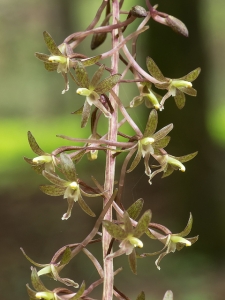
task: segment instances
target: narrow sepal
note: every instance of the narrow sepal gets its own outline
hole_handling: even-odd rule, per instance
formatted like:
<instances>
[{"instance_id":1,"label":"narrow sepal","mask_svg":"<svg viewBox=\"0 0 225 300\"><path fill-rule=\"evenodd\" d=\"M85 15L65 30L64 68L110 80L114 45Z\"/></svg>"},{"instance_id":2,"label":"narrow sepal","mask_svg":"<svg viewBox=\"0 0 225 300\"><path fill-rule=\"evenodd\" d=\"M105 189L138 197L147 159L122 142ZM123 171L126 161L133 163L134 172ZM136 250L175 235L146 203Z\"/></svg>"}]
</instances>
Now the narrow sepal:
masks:
<instances>
[{"instance_id":1,"label":"narrow sepal","mask_svg":"<svg viewBox=\"0 0 225 300\"><path fill-rule=\"evenodd\" d=\"M95 214L86 203L82 197L83 196L79 195L78 200L78 202L82 210L90 216L93 217L97 216Z\"/></svg>"},{"instance_id":2,"label":"narrow sepal","mask_svg":"<svg viewBox=\"0 0 225 300\"><path fill-rule=\"evenodd\" d=\"M91 106L86 100L84 103L82 114L81 124L81 128L84 128L87 124L88 120L90 116L91 110Z\"/></svg>"},{"instance_id":3,"label":"narrow sepal","mask_svg":"<svg viewBox=\"0 0 225 300\"><path fill-rule=\"evenodd\" d=\"M173 128L173 124L172 123L164 127L154 134L153 137L156 141L159 140L160 140L166 136Z\"/></svg>"},{"instance_id":4,"label":"narrow sepal","mask_svg":"<svg viewBox=\"0 0 225 300\"><path fill-rule=\"evenodd\" d=\"M53 54L58 56L62 56L63 55L58 48L55 42L51 36L47 31L44 31L43 34L46 45L49 51Z\"/></svg>"},{"instance_id":5,"label":"narrow sepal","mask_svg":"<svg viewBox=\"0 0 225 300\"><path fill-rule=\"evenodd\" d=\"M131 164L130 168L127 170L127 173L129 173L134 170L139 163L141 159L142 155L141 147L142 147L140 142L138 142L138 149L135 157L132 163Z\"/></svg>"},{"instance_id":6,"label":"narrow sepal","mask_svg":"<svg viewBox=\"0 0 225 300\"><path fill-rule=\"evenodd\" d=\"M103 65L102 64L94 74L91 80L89 88L94 90L97 85L98 84L103 73L105 69L105 66Z\"/></svg>"},{"instance_id":7,"label":"narrow sepal","mask_svg":"<svg viewBox=\"0 0 225 300\"><path fill-rule=\"evenodd\" d=\"M75 166L72 160L69 155L65 153L61 153L60 156L60 160L61 170L62 172L69 181L74 182L72 181L77 181L77 178Z\"/></svg>"},{"instance_id":8,"label":"narrow sepal","mask_svg":"<svg viewBox=\"0 0 225 300\"><path fill-rule=\"evenodd\" d=\"M26 284L26 287L28 295L30 299L31 300L36 300L37 299L36 296L37 291L32 290L29 286L30 285Z\"/></svg>"},{"instance_id":9,"label":"narrow sepal","mask_svg":"<svg viewBox=\"0 0 225 300\"><path fill-rule=\"evenodd\" d=\"M137 266L136 253L134 248L132 252L131 253L131 255L130 253L128 257L129 263L129 267L130 265L131 271L135 274L137 274Z\"/></svg>"},{"instance_id":10,"label":"narrow sepal","mask_svg":"<svg viewBox=\"0 0 225 300\"><path fill-rule=\"evenodd\" d=\"M127 234L127 236L130 232L131 234L133 230L133 228L129 215L127 211L125 211L123 215L124 229L124 230Z\"/></svg>"},{"instance_id":11,"label":"narrow sepal","mask_svg":"<svg viewBox=\"0 0 225 300\"><path fill-rule=\"evenodd\" d=\"M136 201L127 209L127 213L129 214L130 218L134 219L133 220L137 219L143 207L144 202L145 201L141 198Z\"/></svg>"},{"instance_id":12,"label":"narrow sepal","mask_svg":"<svg viewBox=\"0 0 225 300\"><path fill-rule=\"evenodd\" d=\"M164 148L169 144L171 138L169 137L171 136L164 136L166 137L162 138L159 140L153 143L155 144L153 144L154 150L154 154L159 155L162 153L158 150L158 152L157 153L157 149Z\"/></svg>"},{"instance_id":13,"label":"narrow sepal","mask_svg":"<svg viewBox=\"0 0 225 300\"><path fill-rule=\"evenodd\" d=\"M133 235L138 238L142 236L145 232L147 229L151 219L152 214L150 210L147 210L141 217L138 222L133 232Z\"/></svg>"},{"instance_id":14,"label":"narrow sepal","mask_svg":"<svg viewBox=\"0 0 225 300\"><path fill-rule=\"evenodd\" d=\"M106 220L104 220L103 219L102 224L104 227L108 232L111 236L119 240L122 240L126 238L127 236L126 232L118 225Z\"/></svg>"},{"instance_id":15,"label":"narrow sepal","mask_svg":"<svg viewBox=\"0 0 225 300\"><path fill-rule=\"evenodd\" d=\"M74 297L73 297L68 300L76 300L80 299L83 294L85 290L85 282L83 281L80 287L80 288Z\"/></svg>"},{"instance_id":16,"label":"narrow sepal","mask_svg":"<svg viewBox=\"0 0 225 300\"><path fill-rule=\"evenodd\" d=\"M63 254L62 258L60 262L60 266L68 264L71 259L71 251L70 247L66 247L66 248Z\"/></svg>"},{"instance_id":17,"label":"narrow sepal","mask_svg":"<svg viewBox=\"0 0 225 300\"><path fill-rule=\"evenodd\" d=\"M121 75L119 74L115 74L113 75L112 75L108 77L99 83L95 90L96 93L101 94L105 93L109 91L117 84L120 79Z\"/></svg>"},{"instance_id":18,"label":"narrow sepal","mask_svg":"<svg viewBox=\"0 0 225 300\"><path fill-rule=\"evenodd\" d=\"M196 152L183 156L179 157L171 156L178 160L182 163L189 161L195 157L198 153L197 150Z\"/></svg>"},{"instance_id":19,"label":"narrow sepal","mask_svg":"<svg viewBox=\"0 0 225 300\"><path fill-rule=\"evenodd\" d=\"M180 109L182 109L185 105L186 99L185 95L181 90L177 89L176 90L176 95L174 97L175 102L177 107Z\"/></svg>"},{"instance_id":20,"label":"narrow sepal","mask_svg":"<svg viewBox=\"0 0 225 300\"><path fill-rule=\"evenodd\" d=\"M43 171L42 173L44 177L54 184L62 187L66 187L68 186L68 182L64 180L53 174L46 171Z\"/></svg>"},{"instance_id":21,"label":"narrow sepal","mask_svg":"<svg viewBox=\"0 0 225 300\"><path fill-rule=\"evenodd\" d=\"M49 292L49 291L44 285L40 279L37 273L36 268L32 267L31 268L32 272L31 273L31 281L33 286L38 292L42 292L44 291Z\"/></svg>"},{"instance_id":22,"label":"narrow sepal","mask_svg":"<svg viewBox=\"0 0 225 300\"><path fill-rule=\"evenodd\" d=\"M45 153L39 146L34 137L30 131L28 131L28 138L29 144L34 153L38 154L39 155L44 155Z\"/></svg>"},{"instance_id":23,"label":"narrow sepal","mask_svg":"<svg viewBox=\"0 0 225 300\"><path fill-rule=\"evenodd\" d=\"M53 196L60 196L64 194L65 190L65 188L60 186L52 185L42 185L39 187L41 191L48 195Z\"/></svg>"},{"instance_id":24,"label":"narrow sepal","mask_svg":"<svg viewBox=\"0 0 225 300\"><path fill-rule=\"evenodd\" d=\"M156 110L154 109L150 112L149 116L146 126L143 137L149 137L153 135L157 127L158 121L158 115Z\"/></svg>"},{"instance_id":25,"label":"narrow sepal","mask_svg":"<svg viewBox=\"0 0 225 300\"><path fill-rule=\"evenodd\" d=\"M45 62L49 62L48 58L51 56L43 53L35 52L35 54L36 58L37 58L42 61Z\"/></svg>"},{"instance_id":26,"label":"narrow sepal","mask_svg":"<svg viewBox=\"0 0 225 300\"><path fill-rule=\"evenodd\" d=\"M192 228L193 222L193 218L191 212L189 218L189 219L187 224L185 228L182 232L181 232L176 235L183 237L187 236L190 232Z\"/></svg>"},{"instance_id":27,"label":"narrow sepal","mask_svg":"<svg viewBox=\"0 0 225 300\"><path fill-rule=\"evenodd\" d=\"M159 81L165 82L163 81L168 81L168 79L166 79L154 61L151 57L147 57L146 62L149 73L156 79Z\"/></svg>"},{"instance_id":28,"label":"narrow sepal","mask_svg":"<svg viewBox=\"0 0 225 300\"><path fill-rule=\"evenodd\" d=\"M89 81L87 72L85 68L82 63L78 61L75 69L76 81L80 84L78 85L82 88L87 88L88 90L89 86Z\"/></svg>"},{"instance_id":29,"label":"narrow sepal","mask_svg":"<svg viewBox=\"0 0 225 300\"><path fill-rule=\"evenodd\" d=\"M86 67L86 66L90 66L96 63L101 59L101 55L99 55L85 59L83 59L81 60L82 64Z\"/></svg>"},{"instance_id":30,"label":"narrow sepal","mask_svg":"<svg viewBox=\"0 0 225 300\"><path fill-rule=\"evenodd\" d=\"M183 80L190 82L193 82L199 75L201 71L201 68L196 68L196 69L192 71L186 75L178 79Z\"/></svg>"},{"instance_id":31,"label":"narrow sepal","mask_svg":"<svg viewBox=\"0 0 225 300\"><path fill-rule=\"evenodd\" d=\"M181 87L178 89L184 93L189 94L187 95L194 96L194 98L197 94L197 92L194 88L190 87L186 88L187 87Z\"/></svg>"},{"instance_id":32,"label":"narrow sepal","mask_svg":"<svg viewBox=\"0 0 225 300\"><path fill-rule=\"evenodd\" d=\"M44 62L45 69L50 72L55 71L58 69L58 63L48 62Z\"/></svg>"},{"instance_id":33,"label":"narrow sepal","mask_svg":"<svg viewBox=\"0 0 225 300\"><path fill-rule=\"evenodd\" d=\"M169 164L168 163L166 170L166 172L165 170L162 176L162 178L168 177L170 175L174 172L174 167Z\"/></svg>"}]
</instances>

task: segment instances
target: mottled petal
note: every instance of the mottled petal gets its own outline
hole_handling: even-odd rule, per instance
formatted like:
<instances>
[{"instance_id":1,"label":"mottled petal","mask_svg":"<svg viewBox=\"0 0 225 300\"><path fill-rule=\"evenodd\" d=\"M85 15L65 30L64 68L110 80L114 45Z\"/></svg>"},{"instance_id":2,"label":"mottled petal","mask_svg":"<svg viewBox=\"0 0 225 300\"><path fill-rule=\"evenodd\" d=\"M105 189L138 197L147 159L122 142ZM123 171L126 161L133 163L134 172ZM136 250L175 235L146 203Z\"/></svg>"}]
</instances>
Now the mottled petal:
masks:
<instances>
[{"instance_id":1,"label":"mottled petal","mask_svg":"<svg viewBox=\"0 0 225 300\"><path fill-rule=\"evenodd\" d=\"M101 94L105 93L109 91L117 84L120 79L121 75L119 74L116 74L112 75L108 77L99 83L95 89L95 92L99 94Z\"/></svg>"},{"instance_id":2,"label":"mottled petal","mask_svg":"<svg viewBox=\"0 0 225 300\"><path fill-rule=\"evenodd\" d=\"M141 152L142 147L140 142L138 142L138 149L135 157L130 167L127 171L127 173L129 173L134 170L139 163L141 159L142 155L142 150Z\"/></svg>"},{"instance_id":3,"label":"mottled petal","mask_svg":"<svg viewBox=\"0 0 225 300\"><path fill-rule=\"evenodd\" d=\"M163 173L162 178L164 178L170 175L174 172L174 167L172 165L168 164L165 172Z\"/></svg>"},{"instance_id":4,"label":"mottled petal","mask_svg":"<svg viewBox=\"0 0 225 300\"><path fill-rule=\"evenodd\" d=\"M60 196L64 194L65 190L65 188L60 186L52 185L42 185L39 187L41 191L48 195L53 196Z\"/></svg>"},{"instance_id":5,"label":"mottled petal","mask_svg":"<svg viewBox=\"0 0 225 300\"><path fill-rule=\"evenodd\" d=\"M183 156L180 157L170 156L178 160L182 163L189 161L195 157L198 153L199 152L196 152Z\"/></svg>"},{"instance_id":6,"label":"mottled petal","mask_svg":"<svg viewBox=\"0 0 225 300\"><path fill-rule=\"evenodd\" d=\"M67 187L69 183L66 181L53 174L46 171L42 171L44 172L42 173L44 177L54 184L59 186L62 187Z\"/></svg>"},{"instance_id":7,"label":"mottled petal","mask_svg":"<svg viewBox=\"0 0 225 300\"><path fill-rule=\"evenodd\" d=\"M49 60L48 60L50 56L50 55L45 54L37 52L36 51L35 55L38 59L44 62L48 62L49 64Z\"/></svg>"},{"instance_id":8,"label":"mottled petal","mask_svg":"<svg viewBox=\"0 0 225 300\"><path fill-rule=\"evenodd\" d=\"M132 233L133 229L133 228L128 212L125 211L123 215L124 229L127 234Z\"/></svg>"},{"instance_id":9,"label":"mottled petal","mask_svg":"<svg viewBox=\"0 0 225 300\"><path fill-rule=\"evenodd\" d=\"M50 72L55 71L57 71L58 67L58 63L46 62L44 62L45 69Z\"/></svg>"},{"instance_id":10,"label":"mottled petal","mask_svg":"<svg viewBox=\"0 0 225 300\"><path fill-rule=\"evenodd\" d=\"M91 105L87 102L89 101L85 101L84 104L82 114L81 124L81 128L84 128L87 124L88 120L90 116L91 110Z\"/></svg>"},{"instance_id":11,"label":"mottled petal","mask_svg":"<svg viewBox=\"0 0 225 300\"><path fill-rule=\"evenodd\" d=\"M78 202L83 211L92 217L93 217L97 216L95 214L86 203L82 197L81 194L80 194L78 198Z\"/></svg>"},{"instance_id":12,"label":"mottled petal","mask_svg":"<svg viewBox=\"0 0 225 300\"><path fill-rule=\"evenodd\" d=\"M81 60L82 64L86 67L86 66L90 66L94 64L100 60L102 56L100 55L98 55L96 56L84 59Z\"/></svg>"},{"instance_id":13,"label":"mottled petal","mask_svg":"<svg viewBox=\"0 0 225 300\"><path fill-rule=\"evenodd\" d=\"M65 252L64 250L62 258L60 262L60 266L68 264L71 259L71 251L70 247L66 247Z\"/></svg>"},{"instance_id":14,"label":"mottled petal","mask_svg":"<svg viewBox=\"0 0 225 300\"><path fill-rule=\"evenodd\" d=\"M193 218L191 213L190 212L190 216L187 224L184 230L181 232L175 235L177 235L183 237L187 236L190 232L193 224Z\"/></svg>"},{"instance_id":15,"label":"mottled petal","mask_svg":"<svg viewBox=\"0 0 225 300\"><path fill-rule=\"evenodd\" d=\"M129 214L130 218L134 219L133 220L137 219L137 218L139 215L143 207L144 202L145 201L141 198L136 201L127 209L127 213Z\"/></svg>"},{"instance_id":16,"label":"mottled petal","mask_svg":"<svg viewBox=\"0 0 225 300\"><path fill-rule=\"evenodd\" d=\"M52 54L60 56L64 56L63 55L58 48L55 42L51 36L47 31L44 31L43 33L44 39L48 49Z\"/></svg>"},{"instance_id":17,"label":"mottled petal","mask_svg":"<svg viewBox=\"0 0 225 300\"><path fill-rule=\"evenodd\" d=\"M36 141L31 132L29 130L28 132L28 139L30 146L34 153L39 154L37 155L42 155L46 154L39 146Z\"/></svg>"},{"instance_id":18,"label":"mottled petal","mask_svg":"<svg viewBox=\"0 0 225 300\"><path fill-rule=\"evenodd\" d=\"M139 220L138 223L135 228L133 232L133 235L138 238L142 236L144 234L147 229L151 219L152 214L150 210L147 210L142 216Z\"/></svg>"},{"instance_id":19,"label":"mottled petal","mask_svg":"<svg viewBox=\"0 0 225 300\"><path fill-rule=\"evenodd\" d=\"M180 87L179 90L182 91L182 92L187 94L191 96L196 96L197 94L197 92L194 88L190 87L185 88L187 87Z\"/></svg>"},{"instance_id":20,"label":"mottled petal","mask_svg":"<svg viewBox=\"0 0 225 300\"><path fill-rule=\"evenodd\" d=\"M40 279L37 273L36 268L32 267L31 268L32 272L31 273L31 280L32 284L35 289L36 290L40 292L47 291L45 292L49 292L49 291L44 285Z\"/></svg>"},{"instance_id":21,"label":"mottled petal","mask_svg":"<svg viewBox=\"0 0 225 300\"><path fill-rule=\"evenodd\" d=\"M161 140L163 138L173 129L173 125L172 123L164 127L154 134L153 137L155 141Z\"/></svg>"},{"instance_id":22,"label":"mottled petal","mask_svg":"<svg viewBox=\"0 0 225 300\"><path fill-rule=\"evenodd\" d=\"M158 121L158 115L156 110L154 109L150 112L149 116L146 126L143 136L144 137L149 137L153 135L157 127Z\"/></svg>"},{"instance_id":23,"label":"mottled petal","mask_svg":"<svg viewBox=\"0 0 225 300\"><path fill-rule=\"evenodd\" d=\"M83 88L87 88L88 90L89 86L89 81L87 72L85 68L82 63L78 61L76 66L75 71L76 79L79 84L80 87Z\"/></svg>"},{"instance_id":24,"label":"mottled petal","mask_svg":"<svg viewBox=\"0 0 225 300\"><path fill-rule=\"evenodd\" d=\"M169 137L171 136L164 136L166 137L162 138L159 140L155 142L154 142L153 146L154 150L154 154L158 154L158 155L162 153L158 150L159 148L160 149L161 147L161 149L166 147L169 143L171 138ZM158 151L157 153L157 149Z\"/></svg>"},{"instance_id":25,"label":"mottled petal","mask_svg":"<svg viewBox=\"0 0 225 300\"><path fill-rule=\"evenodd\" d=\"M174 97L175 102L178 108L181 109L185 106L185 102L186 100L185 95L180 89L176 89L176 95Z\"/></svg>"},{"instance_id":26,"label":"mottled petal","mask_svg":"<svg viewBox=\"0 0 225 300\"><path fill-rule=\"evenodd\" d=\"M196 68L196 69L192 71L186 75L180 78L179 79L187 81L192 82L198 77L201 71L201 68Z\"/></svg>"},{"instance_id":27,"label":"mottled petal","mask_svg":"<svg viewBox=\"0 0 225 300\"><path fill-rule=\"evenodd\" d=\"M156 64L151 57L147 57L146 62L149 73L156 79L159 81L165 82L163 81L168 81L168 79L164 77L164 76Z\"/></svg>"},{"instance_id":28,"label":"mottled petal","mask_svg":"<svg viewBox=\"0 0 225 300\"><path fill-rule=\"evenodd\" d=\"M127 236L126 232L118 225L106 220L104 220L103 219L102 224L104 227L108 232L111 236L119 240L124 240Z\"/></svg>"},{"instance_id":29,"label":"mottled petal","mask_svg":"<svg viewBox=\"0 0 225 300\"><path fill-rule=\"evenodd\" d=\"M68 180L69 181L77 181L77 178L75 166L72 160L69 155L65 153L61 153L60 156L60 163L62 172Z\"/></svg>"},{"instance_id":30,"label":"mottled petal","mask_svg":"<svg viewBox=\"0 0 225 300\"><path fill-rule=\"evenodd\" d=\"M94 90L98 83L99 83L100 79L101 78L103 73L105 69L105 66L103 65L102 64L94 74L92 78L90 83L89 88L90 89Z\"/></svg>"},{"instance_id":31,"label":"mottled petal","mask_svg":"<svg viewBox=\"0 0 225 300\"><path fill-rule=\"evenodd\" d=\"M137 268L136 253L134 248L132 252L131 253L131 255L130 253L128 257L129 263L129 267L130 265L131 271L135 274L137 274Z\"/></svg>"}]
</instances>

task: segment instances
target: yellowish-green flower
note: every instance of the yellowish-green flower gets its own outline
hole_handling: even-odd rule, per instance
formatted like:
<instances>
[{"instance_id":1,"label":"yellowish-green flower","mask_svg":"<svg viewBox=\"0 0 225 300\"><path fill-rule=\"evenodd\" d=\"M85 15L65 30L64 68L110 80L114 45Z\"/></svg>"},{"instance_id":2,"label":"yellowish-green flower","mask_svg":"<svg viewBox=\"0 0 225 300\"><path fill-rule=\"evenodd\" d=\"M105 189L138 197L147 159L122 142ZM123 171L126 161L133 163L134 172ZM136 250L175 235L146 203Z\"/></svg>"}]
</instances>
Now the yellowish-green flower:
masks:
<instances>
[{"instance_id":1,"label":"yellowish-green flower","mask_svg":"<svg viewBox=\"0 0 225 300\"><path fill-rule=\"evenodd\" d=\"M61 170L67 180L62 179L56 175L43 170L43 176L49 180L54 185L44 185L39 188L45 193L52 196L58 196L63 195L65 200L67 198L68 206L67 212L63 215L62 220L67 220L71 216L71 212L74 204L77 201L80 206L84 212L93 217L95 217L94 213L86 203L83 198L82 195L89 197L97 197L102 195L104 193L94 194L90 194L86 192L81 188L80 181L77 177L75 166L69 155L64 153L60 153L60 162Z\"/></svg>"},{"instance_id":2,"label":"yellowish-green flower","mask_svg":"<svg viewBox=\"0 0 225 300\"><path fill-rule=\"evenodd\" d=\"M108 92L116 85L119 80L121 76L120 74L111 75L105 79L103 81L99 82L102 75L105 69L105 65L101 65L97 71L96 71L91 80L89 80L88 75L84 66L81 62L77 62L75 70L75 76L72 77L79 87L77 90L77 94L87 97L83 107L82 116L81 127L85 127L89 118L91 111L91 106L94 105L103 113L106 118L111 118L111 113L105 105L106 104L101 102L101 94Z\"/></svg>"},{"instance_id":3,"label":"yellowish-green flower","mask_svg":"<svg viewBox=\"0 0 225 300\"><path fill-rule=\"evenodd\" d=\"M175 102L178 108L181 109L184 107L186 99L185 98L185 94L187 94L191 96L195 96L197 95L197 91L192 87L192 83L199 75L201 70L202 69L198 68L192 71L186 75L180 78L176 79L172 79L164 77L164 76L152 58L148 57L147 58L147 66L149 73L161 83L153 84L159 89L167 89L168 91L163 97L161 100L160 105L160 109L161 111L164 107L165 100L169 98L170 96L174 97Z\"/></svg>"},{"instance_id":4,"label":"yellowish-green flower","mask_svg":"<svg viewBox=\"0 0 225 300\"><path fill-rule=\"evenodd\" d=\"M196 156L198 152L195 152L184 156L178 157L173 156L166 153L166 151L161 149L161 155L157 155L153 154L151 155L159 162L160 166L159 164L159 169L150 174L149 178L149 182L151 185L151 181L153 177L157 174L161 172L163 172L163 174L162 178L166 177L172 174L174 170L179 170L183 172L186 170L184 165L182 164L192 159ZM154 166L154 167L158 167L158 166Z\"/></svg>"},{"instance_id":5,"label":"yellowish-green flower","mask_svg":"<svg viewBox=\"0 0 225 300\"><path fill-rule=\"evenodd\" d=\"M121 241L119 246L121 248L114 253L107 256L106 259L111 259L120 255L124 254L128 255L129 262L132 272L136 274L137 272L136 254L135 249L136 247L143 248L143 242L139 239L146 231L150 222L151 216L151 211L147 210L142 216L139 220L135 228L133 228L128 212L125 211L123 215L123 225L124 229L120 226L109 221L105 220L102 223L104 227L109 233L113 237L118 240Z\"/></svg>"}]
</instances>

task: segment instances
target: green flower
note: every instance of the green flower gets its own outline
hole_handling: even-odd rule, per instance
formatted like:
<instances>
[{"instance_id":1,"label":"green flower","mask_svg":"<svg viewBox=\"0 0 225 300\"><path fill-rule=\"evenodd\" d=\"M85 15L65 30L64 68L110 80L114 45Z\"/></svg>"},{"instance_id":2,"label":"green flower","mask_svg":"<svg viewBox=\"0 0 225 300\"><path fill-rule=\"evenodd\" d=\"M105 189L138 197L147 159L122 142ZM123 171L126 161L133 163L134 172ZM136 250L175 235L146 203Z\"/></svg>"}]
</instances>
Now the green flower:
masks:
<instances>
[{"instance_id":1,"label":"green flower","mask_svg":"<svg viewBox=\"0 0 225 300\"><path fill-rule=\"evenodd\" d=\"M31 165L34 170L40 174L41 174L43 170L45 170L50 173L54 173L55 171L56 162L56 158L52 155L43 151L39 146L35 139L31 133L32 132L28 131L28 139L30 146L34 153L38 155L38 156L32 159L31 159L24 157L24 160Z\"/></svg>"},{"instance_id":2,"label":"green flower","mask_svg":"<svg viewBox=\"0 0 225 300\"><path fill-rule=\"evenodd\" d=\"M163 97L153 91L152 92L151 86L153 85L149 82L142 82L138 84L138 88L140 92L140 95L133 98L133 99L130 103L130 107L136 107L140 105L145 101L145 103L146 107L151 108L155 108L157 111L160 107L159 101L160 102L162 98Z\"/></svg>"},{"instance_id":3,"label":"green flower","mask_svg":"<svg viewBox=\"0 0 225 300\"><path fill-rule=\"evenodd\" d=\"M49 195L54 196L64 195L64 198L66 198L68 203L68 208L67 212L63 215L62 220L66 220L70 217L73 206L75 202L79 202L78 203L84 212L93 217L95 217L94 213L86 203L83 198L82 195L89 197L95 197L103 195L103 193L97 194L90 194L84 191L80 186L80 181L77 177L75 166L73 162L69 156L64 153L60 153L60 160L61 170L64 175L67 179L67 180L62 179L56 175L43 170L43 176L53 183L53 185L44 185L39 188L45 193Z\"/></svg>"},{"instance_id":4,"label":"green flower","mask_svg":"<svg viewBox=\"0 0 225 300\"><path fill-rule=\"evenodd\" d=\"M51 36L47 31L44 31L43 34L45 43L47 47L51 54L51 55L44 54L42 53L36 52L35 55L38 59L44 62L44 65L47 71L56 71L59 73L61 73L64 79L65 83L65 88L62 92L62 94L69 90L69 83L67 73L70 73L69 69L76 66L76 64L77 60L73 59L73 54L72 50L68 44L64 43L63 43L59 46L57 46L55 42ZM85 59L83 60L83 64L86 66L92 65L96 63L100 58L102 56L96 56L91 58Z\"/></svg>"},{"instance_id":5,"label":"green flower","mask_svg":"<svg viewBox=\"0 0 225 300\"><path fill-rule=\"evenodd\" d=\"M165 294L163 300L173 300L173 295L172 291L168 290ZM143 291L138 295L139 296L135 299L138 300L145 300L145 295Z\"/></svg>"},{"instance_id":6,"label":"green flower","mask_svg":"<svg viewBox=\"0 0 225 300\"><path fill-rule=\"evenodd\" d=\"M151 233L152 237L157 239L164 244L165 244L165 247L160 251L153 253L145 253L140 256L143 257L155 255L161 253L155 263L158 269L160 270L160 268L159 264L161 261L163 257L172 252L174 253L176 250L180 251L183 247L188 246L190 246L195 243L198 239L198 236L197 236L190 238L183 238L185 237L190 233L192 226L193 222L193 218L191 213L187 224L185 228L182 232L176 234L172 234L172 233L165 236L155 231L154 230L154 234L151 229Z\"/></svg>"},{"instance_id":7,"label":"green flower","mask_svg":"<svg viewBox=\"0 0 225 300\"><path fill-rule=\"evenodd\" d=\"M82 116L81 127L85 127L89 118L91 110L91 106L94 105L108 118L111 118L111 114L105 106L105 102L101 103L101 95L105 93L110 91L118 82L121 76L120 74L111 75L107 78L100 82L99 82L102 75L105 69L105 65L101 65L95 73L90 82L88 76L88 75L84 66L81 62L77 62L75 72L75 76L72 77L77 84L80 88L76 89L78 94L87 97L83 107Z\"/></svg>"},{"instance_id":8,"label":"green flower","mask_svg":"<svg viewBox=\"0 0 225 300\"><path fill-rule=\"evenodd\" d=\"M170 138L170 137L166 135L172 130L174 124L170 124L164 127L160 130L156 132L155 132L157 127L158 121L158 115L156 110L152 110L149 115L149 116L143 136L140 138L137 144L137 152L135 157L130 167L127 171L128 173L134 170L134 169L138 164L140 161L142 156L144 158L145 170L146 175L150 176L151 174L151 170L149 166L149 160L151 155L156 154L160 154L159 149L164 148L169 144Z\"/></svg>"},{"instance_id":9,"label":"green flower","mask_svg":"<svg viewBox=\"0 0 225 300\"><path fill-rule=\"evenodd\" d=\"M158 67L155 63L152 58L148 57L147 58L147 66L149 73L162 83L156 84L154 85L159 89L167 89L168 91L164 96L161 101L160 104L160 109L161 111L164 107L165 100L171 96L174 97L175 102L178 108L181 109L184 107L186 99L185 98L185 94L187 94L191 96L195 96L197 95L197 91L193 88L192 87L192 82L197 78L200 73L201 69L199 68L196 69L192 71L188 74L180 78L176 79L171 79L164 77L164 76Z\"/></svg>"},{"instance_id":10,"label":"green flower","mask_svg":"<svg viewBox=\"0 0 225 300\"><path fill-rule=\"evenodd\" d=\"M33 286L35 290L31 289L28 284L26 285L28 294L31 300L39 299L44 300L61 300L65 299L72 300L78 300L83 294L85 290L85 283L83 282L80 288L77 293L75 293L67 289L63 288L57 288L52 291L47 289L42 282L39 277L38 273L35 268L32 267L31 277L31 281Z\"/></svg>"},{"instance_id":11,"label":"green flower","mask_svg":"<svg viewBox=\"0 0 225 300\"><path fill-rule=\"evenodd\" d=\"M151 216L151 211L147 210L142 216L138 222L135 228L133 228L128 212L125 211L123 215L123 223L124 229L120 226L109 221L105 220L102 223L105 228L112 237L120 241L119 250L107 256L106 259L110 259L120 255L124 254L128 255L129 262L132 272L136 274L137 272L136 256L135 247L143 248L143 242L139 239L146 231L150 222Z\"/></svg>"},{"instance_id":12,"label":"green flower","mask_svg":"<svg viewBox=\"0 0 225 300\"><path fill-rule=\"evenodd\" d=\"M158 161L160 165L158 170L154 171L149 177L149 182L151 185L151 181L153 177L157 174L161 172L163 172L163 174L162 178L166 177L172 174L174 170L179 170L183 172L185 172L185 166L182 164L192 159L196 156L198 152L195 152L184 156L178 157L173 156L166 153L167 152L161 149L161 155L157 155L153 154L151 155Z\"/></svg>"}]
</instances>

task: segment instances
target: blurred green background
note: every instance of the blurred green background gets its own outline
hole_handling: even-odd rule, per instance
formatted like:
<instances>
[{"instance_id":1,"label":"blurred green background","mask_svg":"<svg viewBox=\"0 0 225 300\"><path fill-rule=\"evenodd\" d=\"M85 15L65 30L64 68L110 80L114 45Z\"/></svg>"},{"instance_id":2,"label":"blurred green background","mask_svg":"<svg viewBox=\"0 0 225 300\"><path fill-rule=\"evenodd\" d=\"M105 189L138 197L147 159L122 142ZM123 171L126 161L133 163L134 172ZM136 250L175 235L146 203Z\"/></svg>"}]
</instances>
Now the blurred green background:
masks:
<instances>
[{"instance_id":1,"label":"blurred green background","mask_svg":"<svg viewBox=\"0 0 225 300\"><path fill-rule=\"evenodd\" d=\"M145 200L145 208L151 208L154 222L162 223L174 232L179 232L186 226L190 210L195 218L191 236L200 235L199 241L191 247L167 256L162 262L160 272L156 268L154 262L156 257L138 261L138 276L131 275L126 258L115 260L116 267L123 266L124 271L116 276L116 286L134 300L141 290L146 291L146 299L162 299L166 289L172 289L177 300L223 300L225 293L225 260L224 256L225 244L224 230L225 196L225 104L223 95L225 91L224 55L225 41L224 35L225 23L224 19L225 5L224 1L196 0L185 1L175 0L158 0L159 9L179 18L187 25L190 35L188 39L175 34L169 28L150 21L150 33L144 33L138 40L138 62L145 66L145 58L148 54L155 60L166 77L179 78L199 66L203 69L201 74L194 84L198 91L198 98L188 97L185 108L179 112L171 98L166 101L165 110L159 116L159 128L173 122L174 128L171 134L172 139L167 149L169 153L178 157L198 150L199 154L195 159L187 164L187 170L184 174L176 172L171 176L162 180L159 175L154 178L153 185L149 187L142 164L136 170L127 176L124 197L126 207L142 196ZM84 30L92 20L101 0L66 0L30 1L0 0L0 16L1 28L0 33L1 111L0 181L1 245L1 298L5 300L16 299L28 299L24 285L30 281L30 264L23 256L19 249L21 246L38 263L48 263L56 250L63 245L81 241L91 229L92 221L76 205L68 222L61 222L61 216L66 210L66 202L59 198L53 198L43 195L38 189L39 184L44 184L46 180L32 171L28 164L24 163L23 156L34 157L27 141L27 130L31 131L40 145L47 153L60 146L73 144L56 138L56 133L79 137L88 137L90 132L88 128L81 132L79 123L81 118L70 114L81 106L83 99L75 94L76 88L71 82L70 91L64 95L60 94L64 86L63 79L55 72L49 74L34 56L34 51L48 53L41 33L47 29L59 45L72 32ZM88 285L98 277L92 265L81 253L64 272L65 277L70 275L77 282L85 280ZM96 172L103 166L103 159L90 164L85 157L77 167L80 178L89 181L92 174L102 182L103 174ZM90 37L76 50L89 56L109 50L110 45L109 36L104 46L90 53ZM140 106L132 116L143 131L149 111ZM125 84L121 86L123 103L128 103L137 92L135 87L131 93ZM128 9L136 4L145 6L145 0L135 1L125 1L124 9ZM95 212L99 214L101 205L100 200L94 198L95 204L88 202ZM101 258L100 246L91 246L90 250ZM150 251L162 247L159 243L153 242ZM100 288L92 294L99 298ZM133 30L138 27L138 21L134 21ZM47 280L48 287L53 284L51 280Z\"/></svg>"}]
</instances>

